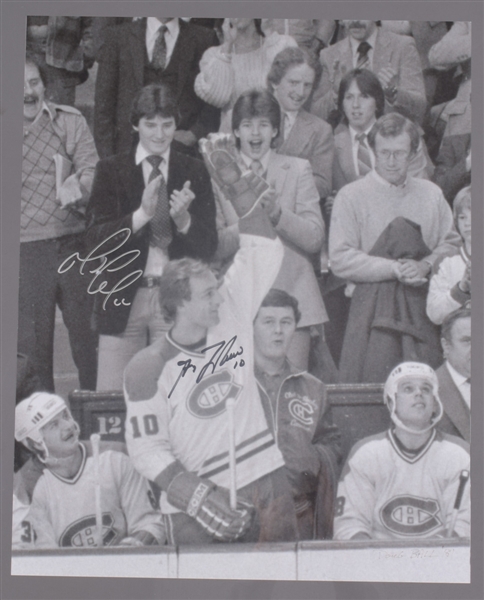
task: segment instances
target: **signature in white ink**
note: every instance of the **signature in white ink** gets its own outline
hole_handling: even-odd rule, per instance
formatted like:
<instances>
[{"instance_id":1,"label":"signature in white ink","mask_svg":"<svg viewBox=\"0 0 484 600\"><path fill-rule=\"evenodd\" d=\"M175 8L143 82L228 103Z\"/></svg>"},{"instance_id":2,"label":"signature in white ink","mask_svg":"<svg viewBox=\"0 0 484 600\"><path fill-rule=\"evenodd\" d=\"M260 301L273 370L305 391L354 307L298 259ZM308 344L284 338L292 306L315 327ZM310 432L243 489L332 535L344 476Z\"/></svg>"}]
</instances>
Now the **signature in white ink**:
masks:
<instances>
[{"instance_id":1,"label":"signature in white ink","mask_svg":"<svg viewBox=\"0 0 484 600\"><path fill-rule=\"evenodd\" d=\"M243 347L239 346L239 351L232 352L232 349L238 337L234 335L228 342L222 341L205 348L201 350L201 353L207 353L212 350L215 349L208 361L201 368L196 379L196 384L200 383L210 368L209 374L213 374L217 366L222 366L230 361L234 360L243 354ZM193 364L190 358L183 361L178 361L177 365L181 367L180 372L168 396L170 398L180 379L184 377L191 370L192 374L197 372L197 366ZM233 368L241 367L245 367L245 360L242 358L234 363Z\"/></svg>"},{"instance_id":2,"label":"signature in white ink","mask_svg":"<svg viewBox=\"0 0 484 600\"><path fill-rule=\"evenodd\" d=\"M122 277L111 289L107 289L109 283L105 280L102 280L102 275L106 272L116 272L126 267L139 257L141 251L137 249L128 251L110 260L106 257L112 254L124 245L131 235L131 230L128 228L123 228L108 237L91 251L85 258L81 257L77 251L64 260L58 269L58 273L61 274L66 272L79 262L80 264L79 272L83 276L86 265L95 261L101 261L101 265L87 272L94 275L86 291L91 295L98 294L102 294L106 296L102 305L103 310L106 310L106 306L108 301L112 295L126 288L133 283L143 275L143 270L136 270ZM128 306L132 303L127 302L125 298L114 298L113 302L115 306ZM106 250L106 246L109 241L118 236L121 237L121 241L116 245L108 250Z\"/></svg>"}]
</instances>

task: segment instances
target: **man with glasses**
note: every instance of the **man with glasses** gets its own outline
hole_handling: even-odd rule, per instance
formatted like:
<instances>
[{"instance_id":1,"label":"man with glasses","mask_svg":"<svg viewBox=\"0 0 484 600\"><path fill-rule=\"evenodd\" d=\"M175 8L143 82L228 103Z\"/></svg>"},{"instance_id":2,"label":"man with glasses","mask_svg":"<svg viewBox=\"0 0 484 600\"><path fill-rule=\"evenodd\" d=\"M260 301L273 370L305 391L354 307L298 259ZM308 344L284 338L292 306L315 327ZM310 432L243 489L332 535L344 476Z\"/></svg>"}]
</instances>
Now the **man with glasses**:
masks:
<instances>
[{"instance_id":1,"label":"man with glasses","mask_svg":"<svg viewBox=\"0 0 484 600\"><path fill-rule=\"evenodd\" d=\"M451 211L439 187L429 181L408 176L409 164L418 147L419 133L415 124L397 113L392 113L379 118L368 137L368 142L375 156L375 168L364 177L343 187L336 197L332 214L329 244L331 268L336 275L352 283L347 286L347 295L352 295L352 304L341 357L340 372L343 381L382 382L396 364L408 358L408 353L437 368L442 362L437 331L426 317L425 306L429 273L436 260L455 251L460 240L454 227Z\"/></svg>"}]
</instances>

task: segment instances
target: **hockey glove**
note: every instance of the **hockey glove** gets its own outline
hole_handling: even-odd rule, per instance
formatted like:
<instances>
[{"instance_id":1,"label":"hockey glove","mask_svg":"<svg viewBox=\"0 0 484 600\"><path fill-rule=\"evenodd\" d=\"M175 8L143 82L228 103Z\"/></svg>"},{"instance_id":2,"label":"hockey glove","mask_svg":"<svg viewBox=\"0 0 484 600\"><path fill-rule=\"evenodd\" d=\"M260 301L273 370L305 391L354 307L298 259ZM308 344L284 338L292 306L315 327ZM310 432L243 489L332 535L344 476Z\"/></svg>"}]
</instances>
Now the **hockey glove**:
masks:
<instances>
[{"instance_id":1,"label":"hockey glove","mask_svg":"<svg viewBox=\"0 0 484 600\"><path fill-rule=\"evenodd\" d=\"M239 165L237 153L233 136L224 134L209 134L208 138L201 139L199 144L204 161L211 176L216 182L225 196L232 204L239 218L243 218L252 212L262 195L269 190L269 186L263 178L243 166L243 170Z\"/></svg>"},{"instance_id":2,"label":"hockey glove","mask_svg":"<svg viewBox=\"0 0 484 600\"><path fill-rule=\"evenodd\" d=\"M170 503L195 519L211 536L220 541L230 542L235 540L244 534L251 524L254 508L250 503L238 499L236 511L230 508L229 494L228 490L218 487L211 481L200 478L195 473L185 472L177 475L171 482L167 490L167 498Z\"/></svg>"}]
</instances>

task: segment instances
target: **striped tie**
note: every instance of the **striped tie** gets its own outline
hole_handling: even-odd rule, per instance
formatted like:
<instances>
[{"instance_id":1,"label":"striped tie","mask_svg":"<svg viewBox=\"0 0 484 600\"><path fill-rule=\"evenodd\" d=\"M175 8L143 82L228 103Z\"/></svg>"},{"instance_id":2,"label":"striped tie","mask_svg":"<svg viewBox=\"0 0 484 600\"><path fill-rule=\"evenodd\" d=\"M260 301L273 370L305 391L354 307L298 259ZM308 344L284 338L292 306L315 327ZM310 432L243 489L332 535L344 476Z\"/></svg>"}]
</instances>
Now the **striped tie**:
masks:
<instances>
[{"instance_id":1,"label":"striped tie","mask_svg":"<svg viewBox=\"0 0 484 600\"><path fill-rule=\"evenodd\" d=\"M163 158L157 155L149 155L146 160L153 166L149 179L149 182L161 174L161 182L158 195L158 200L154 215L150 222L150 229L151 233L150 240L150 245L158 247L162 249L166 249L172 241L172 235L167 188L165 180L159 168Z\"/></svg>"},{"instance_id":2,"label":"striped tie","mask_svg":"<svg viewBox=\"0 0 484 600\"><path fill-rule=\"evenodd\" d=\"M357 69L368 68L369 66L369 58L368 54L372 47L368 42L364 41L359 44L357 51L358 54L356 67Z\"/></svg>"},{"instance_id":3,"label":"striped tie","mask_svg":"<svg viewBox=\"0 0 484 600\"><path fill-rule=\"evenodd\" d=\"M359 176L362 177L372 170L372 164L371 160L370 151L365 141L366 135L364 132L355 136L355 138L358 142L358 148L357 157Z\"/></svg>"}]
</instances>

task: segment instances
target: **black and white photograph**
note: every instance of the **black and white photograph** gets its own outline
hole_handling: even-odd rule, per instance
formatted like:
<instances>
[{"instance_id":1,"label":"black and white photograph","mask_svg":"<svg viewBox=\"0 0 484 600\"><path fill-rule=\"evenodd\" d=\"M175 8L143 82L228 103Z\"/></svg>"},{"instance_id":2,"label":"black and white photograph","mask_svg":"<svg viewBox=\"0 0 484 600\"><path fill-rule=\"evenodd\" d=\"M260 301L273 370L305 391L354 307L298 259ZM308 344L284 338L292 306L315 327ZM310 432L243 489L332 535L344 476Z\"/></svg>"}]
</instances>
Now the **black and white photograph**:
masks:
<instances>
[{"instance_id":1,"label":"black and white photograph","mask_svg":"<svg viewBox=\"0 0 484 600\"><path fill-rule=\"evenodd\" d=\"M11 549L11 576L471 584L471 218L471 34L482 37L481 22L461 21L124 16L62 16L47 13L26 16L25 31L22 149L16 378Z\"/></svg>"}]
</instances>

